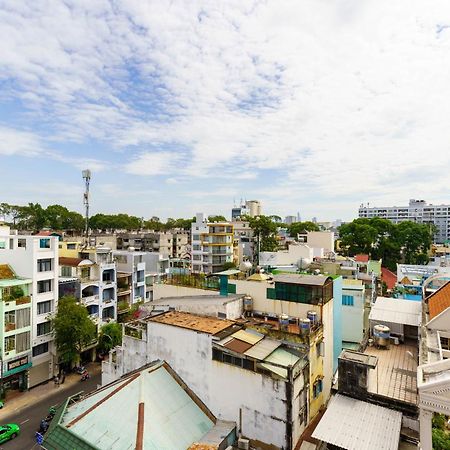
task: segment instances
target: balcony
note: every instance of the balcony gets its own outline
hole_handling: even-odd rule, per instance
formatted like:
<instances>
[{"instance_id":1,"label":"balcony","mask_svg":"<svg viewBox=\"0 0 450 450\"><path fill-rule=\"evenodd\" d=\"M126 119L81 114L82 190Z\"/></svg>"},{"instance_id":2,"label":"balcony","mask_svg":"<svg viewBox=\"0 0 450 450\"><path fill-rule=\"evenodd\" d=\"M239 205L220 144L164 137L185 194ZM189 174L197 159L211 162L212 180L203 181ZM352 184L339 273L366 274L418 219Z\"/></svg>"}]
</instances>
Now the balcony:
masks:
<instances>
[{"instance_id":1,"label":"balcony","mask_svg":"<svg viewBox=\"0 0 450 450\"><path fill-rule=\"evenodd\" d=\"M122 286L117 288L117 295L119 296L129 294L131 293L131 286Z\"/></svg>"},{"instance_id":2,"label":"balcony","mask_svg":"<svg viewBox=\"0 0 450 450\"><path fill-rule=\"evenodd\" d=\"M21 305L31 303L31 297L29 296L23 296L16 299L15 298L16 305Z\"/></svg>"},{"instance_id":3,"label":"balcony","mask_svg":"<svg viewBox=\"0 0 450 450\"><path fill-rule=\"evenodd\" d=\"M5 323L5 332L7 332L12 331L16 329L16 327L15 323Z\"/></svg>"},{"instance_id":4,"label":"balcony","mask_svg":"<svg viewBox=\"0 0 450 450\"><path fill-rule=\"evenodd\" d=\"M98 303L99 297L99 295L93 295L89 296L85 296L81 298L83 304L88 305L95 304L93 303Z\"/></svg>"}]
</instances>

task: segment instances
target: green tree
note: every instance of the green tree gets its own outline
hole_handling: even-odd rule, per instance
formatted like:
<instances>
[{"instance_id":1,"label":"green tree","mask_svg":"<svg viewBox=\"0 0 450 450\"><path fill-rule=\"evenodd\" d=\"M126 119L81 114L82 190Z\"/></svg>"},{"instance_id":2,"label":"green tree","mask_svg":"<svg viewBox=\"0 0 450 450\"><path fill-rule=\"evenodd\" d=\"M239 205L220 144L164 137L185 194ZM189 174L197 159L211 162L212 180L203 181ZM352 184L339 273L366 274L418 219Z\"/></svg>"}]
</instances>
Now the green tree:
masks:
<instances>
[{"instance_id":1,"label":"green tree","mask_svg":"<svg viewBox=\"0 0 450 450\"><path fill-rule=\"evenodd\" d=\"M211 222L225 222L228 220L222 215L211 215L209 216L208 217L208 221Z\"/></svg>"},{"instance_id":2,"label":"green tree","mask_svg":"<svg viewBox=\"0 0 450 450\"><path fill-rule=\"evenodd\" d=\"M46 226L47 220L45 211L39 203L29 203L28 206L21 207L19 218L18 216L19 221L18 225L20 229L28 229L37 232Z\"/></svg>"},{"instance_id":3,"label":"green tree","mask_svg":"<svg viewBox=\"0 0 450 450\"><path fill-rule=\"evenodd\" d=\"M90 318L87 310L84 306L80 305L74 297L67 296L59 299L58 306L58 310L52 321L52 327L55 334L55 341L60 361L68 364L79 361L80 354L86 346L92 342L97 336L97 327Z\"/></svg>"},{"instance_id":4,"label":"green tree","mask_svg":"<svg viewBox=\"0 0 450 450\"><path fill-rule=\"evenodd\" d=\"M288 228L291 236L295 237L299 234L304 234L309 231L320 231L318 225L310 221L307 221L303 222L295 222L291 224Z\"/></svg>"},{"instance_id":5,"label":"green tree","mask_svg":"<svg viewBox=\"0 0 450 450\"><path fill-rule=\"evenodd\" d=\"M278 248L277 233L278 227L276 223L272 221L270 217L262 215L254 217L245 217L253 231L256 238L260 240L260 251L276 251Z\"/></svg>"},{"instance_id":6,"label":"green tree","mask_svg":"<svg viewBox=\"0 0 450 450\"><path fill-rule=\"evenodd\" d=\"M222 270L238 269L235 263L233 262L225 262L222 267L223 268Z\"/></svg>"},{"instance_id":7,"label":"green tree","mask_svg":"<svg viewBox=\"0 0 450 450\"><path fill-rule=\"evenodd\" d=\"M101 353L105 354L109 352L113 348L116 346L121 345L122 341L122 327L119 323L112 322L102 326L100 331L98 345L98 349Z\"/></svg>"},{"instance_id":8,"label":"green tree","mask_svg":"<svg viewBox=\"0 0 450 450\"><path fill-rule=\"evenodd\" d=\"M425 264L428 260L428 252L431 246L433 238L434 226L430 226L426 224L421 224L410 221L406 221L398 224L396 228L397 238L402 248L403 259L406 264Z\"/></svg>"}]
</instances>

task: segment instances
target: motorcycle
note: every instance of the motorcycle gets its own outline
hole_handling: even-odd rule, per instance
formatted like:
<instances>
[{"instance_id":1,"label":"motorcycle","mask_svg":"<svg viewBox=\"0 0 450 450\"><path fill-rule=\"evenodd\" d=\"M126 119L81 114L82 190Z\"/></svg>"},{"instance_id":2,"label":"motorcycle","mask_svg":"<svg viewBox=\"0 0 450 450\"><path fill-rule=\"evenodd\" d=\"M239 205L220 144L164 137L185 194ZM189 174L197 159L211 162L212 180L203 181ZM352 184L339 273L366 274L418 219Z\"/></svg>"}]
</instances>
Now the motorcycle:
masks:
<instances>
[{"instance_id":1,"label":"motorcycle","mask_svg":"<svg viewBox=\"0 0 450 450\"><path fill-rule=\"evenodd\" d=\"M89 379L90 377L90 376L89 372L85 371L81 374L81 377L80 381L85 381Z\"/></svg>"}]
</instances>

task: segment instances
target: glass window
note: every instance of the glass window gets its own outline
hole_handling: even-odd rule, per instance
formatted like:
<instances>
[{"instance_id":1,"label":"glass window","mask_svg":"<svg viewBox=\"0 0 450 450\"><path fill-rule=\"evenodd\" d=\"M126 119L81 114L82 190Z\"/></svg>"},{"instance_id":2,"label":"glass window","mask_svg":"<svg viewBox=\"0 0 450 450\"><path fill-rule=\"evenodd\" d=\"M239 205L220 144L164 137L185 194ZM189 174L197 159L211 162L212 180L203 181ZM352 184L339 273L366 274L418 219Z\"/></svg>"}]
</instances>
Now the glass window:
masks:
<instances>
[{"instance_id":1,"label":"glass window","mask_svg":"<svg viewBox=\"0 0 450 450\"><path fill-rule=\"evenodd\" d=\"M18 243L17 247L20 248L26 248L26 239L20 238L19 238L17 242L18 242Z\"/></svg>"},{"instance_id":2,"label":"glass window","mask_svg":"<svg viewBox=\"0 0 450 450\"><path fill-rule=\"evenodd\" d=\"M52 269L52 259L39 259L37 262L37 268L38 272L42 272L51 271Z\"/></svg>"},{"instance_id":3,"label":"glass window","mask_svg":"<svg viewBox=\"0 0 450 450\"><path fill-rule=\"evenodd\" d=\"M51 331L51 323L49 320L48 322L44 322L37 325L37 335L40 336L47 334L49 334Z\"/></svg>"},{"instance_id":4,"label":"glass window","mask_svg":"<svg viewBox=\"0 0 450 450\"><path fill-rule=\"evenodd\" d=\"M49 249L50 247L50 239L46 238L41 238L40 241L40 248L43 249Z\"/></svg>"},{"instance_id":5,"label":"glass window","mask_svg":"<svg viewBox=\"0 0 450 450\"><path fill-rule=\"evenodd\" d=\"M20 309L16 311L16 324L17 328L21 328L25 327L30 326L31 309L29 308L23 308L25 309Z\"/></svg>"},{"instance_id":6,"label":"glass window","mask_svg":"<svg viewBox=\"0 0 450 450\"><path fill-rule=\"evenodd\" d=\"M38 315L47 313L51 312L52 308L52 301L46 301L44 302L39 302L37 305L37 313Z\"/></svg>"},{"instance_id":7,"label":"glass window","mask_svg":"<svg viewBox=\"0 0 450 450\"><path fill-rule=\"evenodd\" d=\"M52 280L42 280L37 282L38 293L52 292Z\"/></svg>"},{"instance_id":8,"label":"glass window","mask_svg":"<svg viewBox=\"0 0 450 450\"><path fill-rule=\"evenodd\" d=\"M62 266L61 271L61 276L64 277L71 277L72 275L72 268L67 266Z\"/></svg>"},{"instance_id":9,"label":"glass window","mask_svg":"<svg viewBox=\"0 0 450 450\"><path fill-rule=\"evenodd\" d=\"M15 334L14 336L10 336L6 337L4 341L5 342L4 349L5 347L5 352L7 352L11 351L15 349Z\"/></svg>"},{"instance_id":10,"label":"glass window","mask_svg":"<svg viewBox=\"0 0 450 450\"><path fill-rule=\"evenodd\" d=\"M30 341L30 332L23 332L25 333L20 333L16 335L16 352L18 353L30 350L31 346Z\"/></svg>"},{"instance_id":11,"label":"glass window","mask_svg":"<svg viewBox=\"0 0 450 450\"><path fill-rule=\"evenodd\" d=\"M348 295L343 295L342 298L342 305L349 306L354 306L354 296Z\"/></svg>"},{"instance_id":12,"label":"glass window","mask_svg":"<svg viewBox=\"0 0 450 450\"><path fill-rule=\"evenodd\" d=\"M49 346L48 342L41 344L33 347L32 352L33 357L38 356L42 354L47 353L49 350Z\"/></svg>"},{"instance_id":13,"label":"glass window","mask_svg":"<svg viewBox=\"0 0 450 450\"><path fill-rule=\"evenodd\" d=\"M70 250L75 250L76 248L76 244L74 243L69 243L71 244L67 244L67 249Z\"/></svg>"},{"instance_id":14,"label":"glass window","mask_svg":"<svg viewBox=\"0 0 450 450\"><path fill-rule=\"evenodd\" d=\"M8 311L4 313L5 323L5 332L11 331L15 329L16 325L15 315L15 311Z\"/></svg>"},{"instance_id":15,"label":"glass window","mask_svg":"<svg viewBox=\"0 0 450 450\"><path fill-rule=\"evenodd\" d=\"M4 239L0 239L0 249L5 249L6 247L6 241Z\"/></svg>"}]
</instances>

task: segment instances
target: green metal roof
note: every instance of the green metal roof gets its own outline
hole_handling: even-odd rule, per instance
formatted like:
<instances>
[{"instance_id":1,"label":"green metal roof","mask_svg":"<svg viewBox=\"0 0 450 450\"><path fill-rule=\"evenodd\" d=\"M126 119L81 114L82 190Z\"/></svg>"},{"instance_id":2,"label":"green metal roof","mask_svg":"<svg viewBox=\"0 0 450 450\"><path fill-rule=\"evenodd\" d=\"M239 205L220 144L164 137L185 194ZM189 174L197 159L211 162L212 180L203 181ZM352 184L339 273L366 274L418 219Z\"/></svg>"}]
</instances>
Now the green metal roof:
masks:
<instances>
[{"instance_id":1,"label":"green metal roof","mask_svg":"<svg viewBox=\"0 0 450 450\"><path fill-rule=\"evenodd\" d=\"M1 279L0 282L0 287L3 288L3 287L20 286L29 284L33 281L30 279L25 279L15 278L13 279Z\"/></svg>"},{"instance_id":2,"label":"green metal roof","mask_svg":"<svg viewBox=\"0 0 450 450\"><path fill-rule=\"evenodd\" d=\"M192 398L162 363L158 365L145 368L133 375L119 380L76 403L65 407L63 412L58 411L59 424L52 424L44 442L44 448L51 450L107 450L123 450L135 448L136 441L139 403L144 403L144 429L143 442L145 450L184 450L199 440L214 427L214 423L210 417Z\"/></svg>"}]
</instances>

